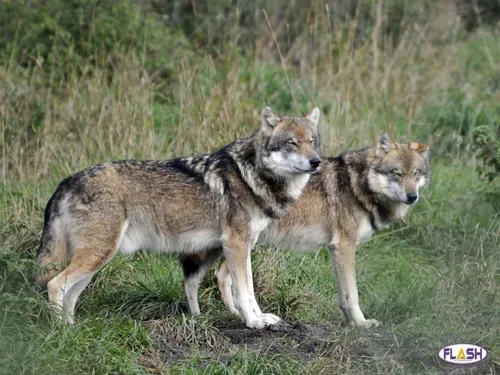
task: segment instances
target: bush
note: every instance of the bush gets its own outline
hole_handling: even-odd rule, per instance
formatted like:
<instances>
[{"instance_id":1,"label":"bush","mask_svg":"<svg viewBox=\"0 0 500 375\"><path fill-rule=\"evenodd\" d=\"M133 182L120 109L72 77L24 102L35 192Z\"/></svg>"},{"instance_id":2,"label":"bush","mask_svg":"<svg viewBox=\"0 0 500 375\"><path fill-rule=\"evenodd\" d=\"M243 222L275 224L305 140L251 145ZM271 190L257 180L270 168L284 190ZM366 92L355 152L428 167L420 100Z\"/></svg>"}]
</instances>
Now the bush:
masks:
<instances>
[{"instance_id":1,"label":"bush","mask_svg":"<svg viewBox=\"0 0 500 375\"><path fill-rule=\"evenodd\" d=\"M476 128L474 134L474 144L477 155L478 164L477 168L479 176L491 182L500 175L500 127L496 126L496 130L489 126L484 125Z\"/></svg>"},{"instance_id":2,"label":"bush","mask_svg":"<svg viewBox=\"0 0 500 375\"><path fill-rule=\"evenodd\" d=\"M456 0L456 5L460 15L463 20L466 30L471 31L473 30L482 24L491 25L496 25L500 20L500 2L497 0Z\"/></svg>"},{"instance_id":3,"label":"bush","mask_svg":"<svg viewBox=\"0 0 500 375\"><path fill-rule=\"evenodd\" d=\"M500 128L497 123L495 127L487 126L487 125L476 127L474 134L474 147L476 152L477 164L476 170L477 170L479 177L490 183L484 190L485 194L497 211L500 211L500 179L498 178L500 175Z\"/></svg>"},{"instance_id":4,"label":"bush","mask_svg":"<svg viewBox=\"0 0 500 375\"><path fill-rule=\"evenodd\" d=\"M0 63L5 66L16 64L25 67L36 65L46 67L53 72L58 70L53 67L65 68L76 65L81 72L86 72L90 65L114 65L129 51L135 51L141 59L145 61L145 67L152 71L171 67L175 59L175 51L181 50L185 53L187 46L183 38L170 32L158 16L151 12L147 13L130 0L109 1L95 0L27 0L23 1L0 1Z\"/></svg>"}]
</instances>

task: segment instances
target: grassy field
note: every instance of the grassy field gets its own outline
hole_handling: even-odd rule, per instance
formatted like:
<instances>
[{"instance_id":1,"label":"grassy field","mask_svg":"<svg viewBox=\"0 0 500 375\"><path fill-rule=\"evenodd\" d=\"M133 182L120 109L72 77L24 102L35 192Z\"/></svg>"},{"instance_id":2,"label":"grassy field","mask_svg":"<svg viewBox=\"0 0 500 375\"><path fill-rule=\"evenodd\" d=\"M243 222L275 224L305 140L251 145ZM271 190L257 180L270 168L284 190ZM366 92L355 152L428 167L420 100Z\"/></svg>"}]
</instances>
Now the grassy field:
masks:
<instances>
[{"instance_id":1,"label":"grassy field","mask_svg":"<svg viewBox=\"0 0 500 375\"><path fill-rule=\"evenodd\" d=\"M41 12L25 13L8 1L1 5L0 16L5 32L0 44L0 374L321 374L413 374L464 373L491 374L500 373L500 205L498 180L488 183L478 178L473 143L473 130L482 124L496 131L500 123L500 40L496 29L485 24L466 32L452 0L411 8L404 0L355 7L352 16L339 20L333 7L314 0L305 13L297 10L301 3L294 1L282 12L276 0L255 9L250 27L237 6L230 13L214 10L191 34L163 26L162 20L125 0L94 17L85 25L85 9L75 7L78 36L70 32L72 20L55 17L56 10L45 4ZM357 251L357 270L361 307L367 317L383 321L383 327L367 330L343 326L328 252L292 253L260 247L254 251L253 266L257 297L263 310L282 316L289 325L278 331L244 329L244 323L226 312L212 277L207 277L200 292L201 317L193 318L186 315L180 266L174 257L148 253L116 258L98 274L79 300L75 327L62 325L52 316L45 291L36 290L32 278L36 268L34 259L42 229L44 206L61 179L95 163L126 158L168 158L213 150L237 138L249 135L259 127L259 111L268 104L281 114L300 114L317 105L322 111L321 128L324 155L334 155L344 150L372 145L380 131L388 131L396 140L428 142L432 150L433 182L405 222L374 236ZM486 361L471 369L458 369L439 361L437 352L445 345L466 342L480 345L490 352ZM394 22L395 4L405 7L401 18Z\"/></svg>"}]
</instances>

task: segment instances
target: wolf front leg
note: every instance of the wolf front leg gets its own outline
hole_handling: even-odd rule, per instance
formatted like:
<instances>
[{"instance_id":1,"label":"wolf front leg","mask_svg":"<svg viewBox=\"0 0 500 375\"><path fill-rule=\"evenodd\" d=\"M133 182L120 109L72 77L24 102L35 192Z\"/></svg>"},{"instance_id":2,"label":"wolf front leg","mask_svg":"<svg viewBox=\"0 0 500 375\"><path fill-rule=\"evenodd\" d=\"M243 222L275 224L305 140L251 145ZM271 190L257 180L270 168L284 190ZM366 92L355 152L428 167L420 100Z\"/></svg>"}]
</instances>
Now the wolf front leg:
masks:
<instances>
[{"instance_id":1,"label":"wolf front leg","mask_svg":"<svg viewBox=\"0 0 500 375\"><path fill-rule=\"evenodd\" d=\"M251 263L251 248L248 253L247 264L247 271L248 287L250 299L250 303L256 315L268 322L271 322L268 324L278 324L281 320L281 318L273 314L269 313L262 313L262 312L258 304L256 299L254 290L253 277Z\"/></svg>"},{"instance_id":2,"label":"wolf front leg","mask_svg":"<svg viewBox=\"0 0 500 375\"><path fill-rule=\"evenodd\" d=\"M217 270L215 276L221 296L221 298L224 304L229 311L234 314L239 315L239 311L236 309L232 293L232 280L228 269L227 262L225 259L224 261Z\"/></svg>"},{"instance_id":3,"label":"wolf front leg","mask_svg":"<svg viewBox=\"0 0 500 375\"><path fill-rule=\"evenodd\" d=\"M343 239L329 246L332 262L337 281L339 298L339 306L347 323L356 326L366 328L376 327L382 324L374 319L365 319L359 305L358 294L355 271L355 262L356 242Z\"/></svg>"},{"instance_id":4,"label":"wolf front leg","mask_svg":"<svg viewBox=\"0 0 500 375\"><path fill-rule=\"evenodd\" d=\"M235 306L235 304L232 292L232 279L227 266L227 261L225 260L219 267L216 273L216 279L222 300L226 307L231 313L239 315L239 313ZM251 270L247 266L247 276L251 281L249 281L249 295L254 297L249 300L255 313L259 316L265 316L269 321L274 320L272 324L276 324L280 322L281 318L273 314L266 314L261 312L254 294L253 281ZM251 264L250 258L247 262Z\"/></svg>"},{"instance_id":5,"label":"wolf front leg","mask_svg":"<svg viewBox=\"0 0 500 375\"><path fill-rule=\"evenodd\" d=\"M267 326L277 323L276 317L271 314L261 314L259 307L257 313L254 308L255 298L251 293L253 292L253 286L249 289L249 283L253 281L247 275L252 272L249 253L255 241L252 234L239 230L235 230L227 229L223 236L223 251L226 258L229 272L232 282L232 294L234 298L234 304L236 308L245 321L247 327L261 329Z\"/></svg>"}]
</instances>

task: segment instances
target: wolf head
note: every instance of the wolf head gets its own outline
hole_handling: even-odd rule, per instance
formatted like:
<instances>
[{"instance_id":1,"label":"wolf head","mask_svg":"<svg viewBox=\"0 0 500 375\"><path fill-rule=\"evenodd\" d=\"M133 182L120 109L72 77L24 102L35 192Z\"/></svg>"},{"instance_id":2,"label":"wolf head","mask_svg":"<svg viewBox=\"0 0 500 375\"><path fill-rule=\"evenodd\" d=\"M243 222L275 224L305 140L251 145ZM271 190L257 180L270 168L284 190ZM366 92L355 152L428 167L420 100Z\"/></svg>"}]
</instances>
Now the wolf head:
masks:
<instances>
[{"instance_id":1,"label":"wolf head","mask_svg":"<svg viewBox=\"0 0 500 375\"><path fill-rule=\"evenodd\" d=\"M262 158L264 165L275 173L281 175L312 173L318 171L321 160L319 156L320 143L317 129L319 120L320 112L318 108L315 108L309 113L303 117L291 117L285 116L281 117L276 114L269 107L265 107L261 114Z\"/></svg>"},{"instance_id":2,"label":"wolf head","mask_svg":"<svg viewBox=\"0 0 500 375\"><path fill-rule=\"evenodd\" d=\"M406 144L395 143L386 133L381 133L374 155L368 175L368 179L371 190L386 197L393 201L402 202L410 206L418 201L420 189L430 182L429 147L424 144L413 142Z\"/></svg>"}]
</instances>

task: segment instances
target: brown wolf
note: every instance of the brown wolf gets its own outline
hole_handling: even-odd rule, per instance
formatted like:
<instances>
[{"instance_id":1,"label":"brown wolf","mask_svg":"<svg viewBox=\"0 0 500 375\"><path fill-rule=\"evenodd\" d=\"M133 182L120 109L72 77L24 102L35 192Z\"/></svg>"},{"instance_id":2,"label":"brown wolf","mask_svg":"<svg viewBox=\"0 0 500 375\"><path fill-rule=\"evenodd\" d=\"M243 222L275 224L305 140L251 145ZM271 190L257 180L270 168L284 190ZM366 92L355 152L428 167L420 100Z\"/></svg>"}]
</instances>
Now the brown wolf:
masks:
<instances>
[{"instance_id":1,"label":"brown wolf","mask_svg":"<svg viewBox=\"0 0 500 375\"><path fill-rule=\"evenodd\" d=\"M286 216L272 222L260 235L258 242L286 249L314 250L325 246L329 247L338 286L339 304L347 323L367 328L380 325L378 321L371 319L366 320L359 306L355 272L355 254L357 246L374 231L386 228L406 215L409 209L419 198L420 189L430 182L431 173L428 155L428 146L419 143L399 144L392 141L387 134L382 134L376 147L346 152L337 157L324 158L320 172L312 176L303 193ZM193 256L188 255L181 258L185 274L185 291L190 311L198 314L199 309L196 297L201 278L221 250L215 248L209 257ZM216 276L223 301L231 312L238 313L234 306L232 291L232 278L227 269L227 264L223 263L217 272Z\"/></svg>"},{"instance_id":2,"label":"brown wolf","mask_svg":"<svg viewBox=\"0 0 500 375\"><path fill-rule=\"evenodd\" d=\"M207 254L211 248L222 248L233 280L234 304L249 328L259 328L279 322L279 317L261 312L254 297L250 258L250 251L260 233L271 221L287 213L309 180L310 174L317 171L320 165L318 132L319 111L316 107L305 117L280 117L267 107L262 111L260 131L248 138L239 140L214 153L165 161L143 161L127 160L98 165L75 174L62 181L46 207L44 228L37 260L46 271L38 280L39 284L47 284L49 299L59 312L72 324L75 305L78 297L99 269L118 253L129 254L141 249L195 255ZM65 264L64 270L50 270L50 264Z\"/></svg>"}]
</instances>

